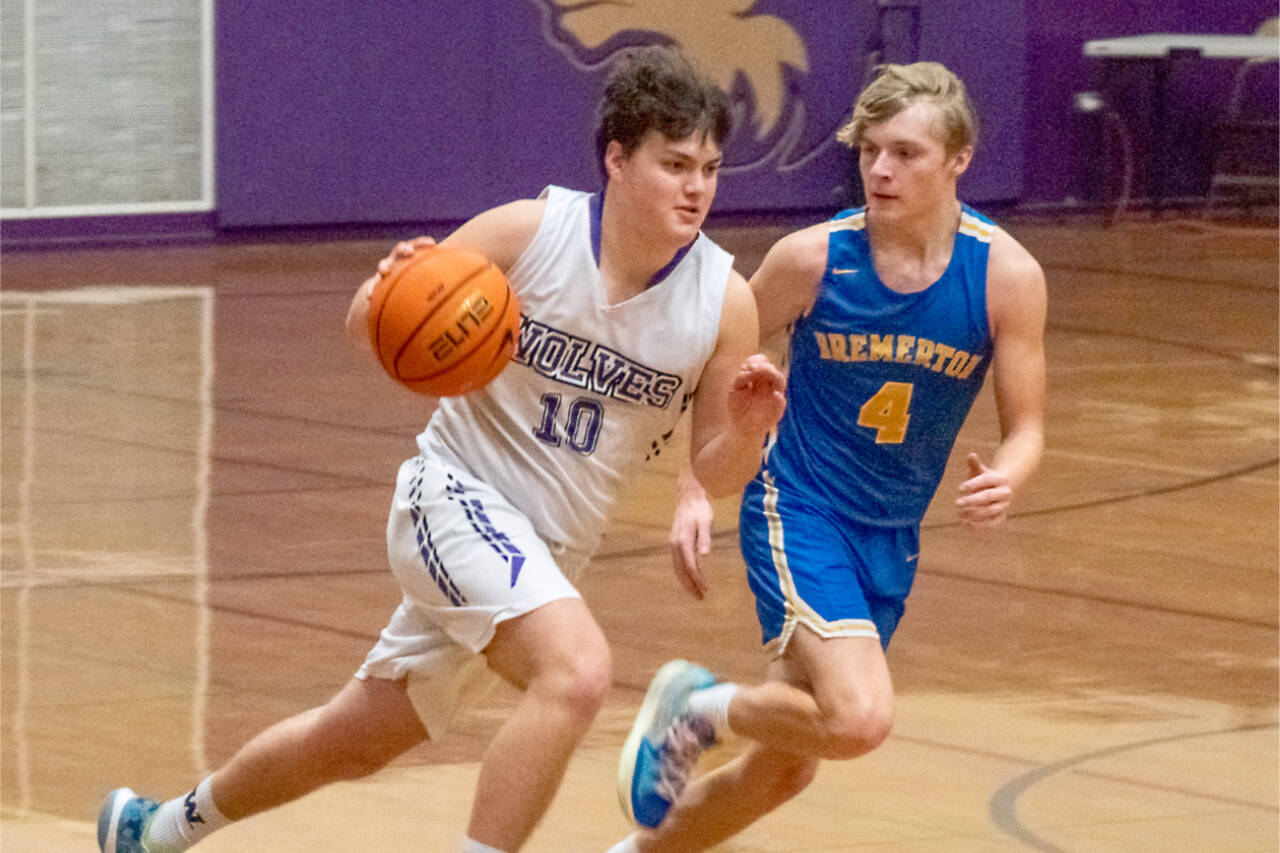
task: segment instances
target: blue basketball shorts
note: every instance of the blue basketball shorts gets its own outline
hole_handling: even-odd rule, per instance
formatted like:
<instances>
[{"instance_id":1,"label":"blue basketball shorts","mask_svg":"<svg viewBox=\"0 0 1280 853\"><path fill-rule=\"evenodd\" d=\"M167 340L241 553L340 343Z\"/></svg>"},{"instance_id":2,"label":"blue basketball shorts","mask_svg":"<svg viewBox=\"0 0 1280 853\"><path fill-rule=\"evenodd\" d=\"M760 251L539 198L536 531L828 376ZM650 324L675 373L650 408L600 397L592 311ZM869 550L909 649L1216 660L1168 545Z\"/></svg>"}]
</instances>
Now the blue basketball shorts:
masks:
<instances>
[{"instance_id":1,"label":"blue basketball shorts","mask_svg":"<svg viewBox=\"0 0 1280 853\"><path fill-rule=\"evenodd\" d=\"M801 492L781 491L764 471L746 486L740 512L740 543L762 630L762 641L774 656L782 656L797 624L803 624L822 637L874 637L886 648L903 614L905 600L913 584L919 549L919 527L879 527L832 515Z\"/></svg>"}]
</instances>

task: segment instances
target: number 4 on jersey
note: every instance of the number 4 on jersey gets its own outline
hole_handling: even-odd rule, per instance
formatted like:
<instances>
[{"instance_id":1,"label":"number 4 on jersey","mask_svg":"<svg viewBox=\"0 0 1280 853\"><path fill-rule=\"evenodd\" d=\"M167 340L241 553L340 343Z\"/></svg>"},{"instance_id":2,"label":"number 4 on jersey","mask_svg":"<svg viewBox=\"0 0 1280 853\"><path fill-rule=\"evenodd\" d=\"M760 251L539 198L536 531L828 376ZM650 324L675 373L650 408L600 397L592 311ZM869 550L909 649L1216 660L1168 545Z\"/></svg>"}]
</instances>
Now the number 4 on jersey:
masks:
<instances>
[{"instance_id":1,"label":"number 4 on jersey","mask_svg":"<svg viewBox=\"0 0 1280 853\"><path fill-rule=\"evenodd\" d=\"M876 443L900 443L904 441L910 416L909 411L913 388L912 383L894 382L890 381L884 384L859 410L858 425L876 430Z\"/></svg>"}]
</instances>

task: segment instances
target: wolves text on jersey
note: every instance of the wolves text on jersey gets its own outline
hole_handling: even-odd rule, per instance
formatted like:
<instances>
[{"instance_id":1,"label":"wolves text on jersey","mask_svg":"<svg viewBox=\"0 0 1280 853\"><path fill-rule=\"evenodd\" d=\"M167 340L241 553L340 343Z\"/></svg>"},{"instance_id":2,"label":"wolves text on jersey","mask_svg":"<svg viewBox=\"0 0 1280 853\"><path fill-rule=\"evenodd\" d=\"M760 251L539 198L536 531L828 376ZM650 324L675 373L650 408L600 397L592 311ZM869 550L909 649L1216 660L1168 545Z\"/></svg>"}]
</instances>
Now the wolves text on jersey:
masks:
<instances>
[{"instance_id":1,"label":"wolves text on jersey","mask_svg":"<svg viewBox=\"0 0 1280 853\"><path fill-rule=\"evenodd\" d=\"M657 371L592 341L560 331L526 316L522 318L519 348L513 360L526 365L550 379L614 399L643 404L664 409L671 403L683 381L681 376Z\"/></svg>"}]
</instances>

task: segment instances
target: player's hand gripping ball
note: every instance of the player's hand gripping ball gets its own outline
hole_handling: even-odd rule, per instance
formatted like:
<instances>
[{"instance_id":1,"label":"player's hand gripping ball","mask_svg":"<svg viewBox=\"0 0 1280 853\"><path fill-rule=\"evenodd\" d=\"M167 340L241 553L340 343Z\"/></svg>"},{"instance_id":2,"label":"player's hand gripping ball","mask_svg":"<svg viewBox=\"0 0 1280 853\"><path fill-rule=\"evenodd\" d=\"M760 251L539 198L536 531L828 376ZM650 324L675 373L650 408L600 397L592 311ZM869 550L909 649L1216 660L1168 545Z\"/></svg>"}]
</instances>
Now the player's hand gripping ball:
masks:
<instances>
[{"instance_id":1,"label":"player's hand gripping ball","mask_svg":"<svg viewBox=\"0 0 1280 853\"><path fill-rule=\"evenodd\" d=\"M465 248L432 244L393 264L375 285L369 298L368 329L374 351L387 374L411 390L434 396L461 395L480 388L494 379L510 361L518 343L520 320L518 301L503 272L481 254Z\"/></svg>"}]
</instances>

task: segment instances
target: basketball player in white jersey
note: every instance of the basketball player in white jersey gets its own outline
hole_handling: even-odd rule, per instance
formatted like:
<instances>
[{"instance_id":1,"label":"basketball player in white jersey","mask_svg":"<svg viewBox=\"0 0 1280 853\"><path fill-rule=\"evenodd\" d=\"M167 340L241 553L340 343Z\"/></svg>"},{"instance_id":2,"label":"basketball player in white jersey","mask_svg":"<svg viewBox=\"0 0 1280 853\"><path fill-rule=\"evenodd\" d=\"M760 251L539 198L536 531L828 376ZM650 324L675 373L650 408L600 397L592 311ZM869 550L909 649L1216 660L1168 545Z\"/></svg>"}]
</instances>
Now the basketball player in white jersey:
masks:
<instances>
[{"instance_id":1,"label":"basketball player in white jersey","mask_svg":"<svg viewBox=\"0 0 1280 853\"><path fill-rule=\"evenodd\" d=\"M370 774L413 746L443 737L455 709L500 675L523 693L484 755L463 851L516 851L525 843L554 796L572 752L594 719L610 683L610 652L600 629L572 582L597 546L620 487L664 444L685 407L691 407L690 463L699 480L713 495L739 491L759 467L763 441L784 410L783 375L757 351L758 323L753 296L728 255L699 232L714 195L730 113L727 96L671 49L636 51L613 71L602 102L596 143L607 183L595 196L551 186L536 199L515 201L476 216L442 241L481 251L508 275L522 308L519 354L492 384L467 396L442 399L399 475L387 532L389 558L404 599L354 677L327 704L276 724L249 742L225 765L185 795L160 804L122 788L109 795L98 822L103 853L177 853L224 824L284 804L331 782ZM356 293L346 322L355 346L369 352L365 318L374 276ZM399 244L379 273L429 240ZM375 822L368 847L377 850Z\"/></svg>"}]
</instances>

